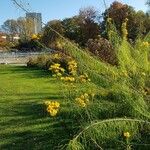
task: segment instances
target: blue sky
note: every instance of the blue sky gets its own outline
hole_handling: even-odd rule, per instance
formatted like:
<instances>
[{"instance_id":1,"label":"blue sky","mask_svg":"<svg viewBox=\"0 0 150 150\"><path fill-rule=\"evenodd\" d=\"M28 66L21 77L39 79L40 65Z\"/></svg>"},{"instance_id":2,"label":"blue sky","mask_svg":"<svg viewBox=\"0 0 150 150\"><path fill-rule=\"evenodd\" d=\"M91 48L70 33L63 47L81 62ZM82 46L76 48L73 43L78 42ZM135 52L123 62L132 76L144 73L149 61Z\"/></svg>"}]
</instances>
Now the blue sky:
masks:
<instances>
[{"instance_id":1,"label":"blue sky","mask_svg":"<svg viewBox=\"0 0 150 150\"><path fill-rule=\"evenodd\" d=\"M104 8L103 0L19 0L17 1L22 1L25 6L26 4L26 8L28 8L32 10L30 11L41 12L42 14L43 20L45 23L50 20L55 19L61 19L73 16L74 15L78 14L79 9L82 8L89 6L93 6L99 10L101 12L103 12ZM15 6L12 2L12 0L0 0L0 15L1 13L0 21L0 25L3 24L4 21L8 19L15 19L21 16L24 16L25 14L24 12ZM146 12L147 8L145 5L146 0L117 0L119 1L128 4L132 6L137 10L142 10ZM106 0L107 5L109 6L114 0ZM29 3L30 5L27 4Z\"/></svg>"}]
</instances>

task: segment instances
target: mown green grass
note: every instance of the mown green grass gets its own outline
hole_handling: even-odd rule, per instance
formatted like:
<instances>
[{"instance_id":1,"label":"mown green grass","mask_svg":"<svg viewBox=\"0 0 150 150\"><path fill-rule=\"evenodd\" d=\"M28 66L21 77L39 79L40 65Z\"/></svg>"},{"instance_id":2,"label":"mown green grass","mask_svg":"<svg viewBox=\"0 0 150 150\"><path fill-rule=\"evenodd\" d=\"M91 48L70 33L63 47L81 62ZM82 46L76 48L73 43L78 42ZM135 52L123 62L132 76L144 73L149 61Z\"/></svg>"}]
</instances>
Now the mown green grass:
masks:
<instances>
[{"instance_id":1,"label":"mown green grass","mask_svg":"<svg viewBox=\"0 0 150 150\"><path fill-rule=\"evenodd\" d=\"M52 100L58 100L63 106L60 83L54 79L49 77L51 76L46 71L35 69L30 69L24 66L5 66L1 65L0 68L0 149L43 149L60 149L55 147L61 143L59 142L67 142L63 140L70 136L70 134L66 128L63 120L61 121L56 118L52 118L46 113L42 103L47 99Z\"/></svg>"},{"instance_id":2,"label":"mown green grass","mask_svg":"<svg viewBox=\"0 0 150 150\"><path fill-rule=\"evenodd\" d=\"M107 94L107 89L99 88L91 82L87 84L74 84L75 88L70 85L72 84L62 84L59 80L52 78L48 71L41 70L34 68L28 68L24 66L5 66L1 65L0 68L0 149L23 149L27 150L34 149L41 149L60 150L65 144L65 146L88 125L91 124L86 111L84 109L80 109L75 103L74 99L79 96L83 93L91 91L96 90L96 95L94 100L88 108L88 114L91 114L90 119L94 121L112 118L119 118L117 117L125 118L127 117L132 118L135 114L139 119L143 118L139 113L133 109L135 104L130 105L129 101L132 100L129 95L125 92L120 92L116 86ZM55 100L59 101L61 105L59 114L53 118L48 115L45 108L43 104L45 100ZM118 128L105 128L105 130L97 130L104 136L108 134L113 134L112 130L115 130L116 134L121 136L121 134L124 128L129 130L130 125L124 126L121 122L119 125L117 122ZM142 136L145 138L136 138L136 142L133 141L134 143L143 145L149 143L149 135L148 137ZM89 134L91 138L93 131L89 130ZM106 143L107 146L112 148L114 143L109 145ZM142 99L140 105L144 108ZM144 149L149 147L149 145L145 145ZM99 129L102 127L101 126L95 127ZM99 140L99 133L96 134ZM82 139L81 141L86 144L86 142ZM106 142L111 143L104 139L102 139ZM148 131L150 131L146 129L146 136ZM97 139L96 138L94 133L93 138ZM133 135L134 131L130 133ZM122 87L121 91L124 89ZM143 130L140 131L143 133ZM119 127L123 126L122 128Z\"/></svg>"}]
</instances>

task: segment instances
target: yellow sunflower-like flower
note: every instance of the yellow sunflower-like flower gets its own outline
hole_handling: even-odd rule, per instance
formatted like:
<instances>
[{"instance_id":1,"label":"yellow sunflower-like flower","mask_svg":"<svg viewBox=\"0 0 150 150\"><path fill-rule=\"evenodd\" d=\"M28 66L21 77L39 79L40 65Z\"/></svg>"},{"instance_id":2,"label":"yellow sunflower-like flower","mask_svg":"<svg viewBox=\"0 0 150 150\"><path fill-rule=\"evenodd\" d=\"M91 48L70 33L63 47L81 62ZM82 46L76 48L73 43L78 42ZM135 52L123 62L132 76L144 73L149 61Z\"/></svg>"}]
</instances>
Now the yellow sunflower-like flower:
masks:
<instances>
[{"instance_id":1,"label":"yellow sunflower-like flower","mask_svg":"<svg viewBox=\"0 0 150 150\"><path fill-rule=\"evenodd\" d=\"M89 104L89 95L86 93L85 93L79 97L75 99L77 103L79 106L84 108L85 107Z\"/></svg>"},{"instance_id":2,"label":"yellow sunflower-like flower","mask_svg":"<svg viewBox=\"0 0 150 150\"><path fill-rule=\"evenodd\" d=\"M46 101L45 104L47 108L48 109L46 109L49 114L54 117L55 116L56 116L58 112L60 107L60 103L56 101Z\"/></svg>"},{"instance_id":3,"label":"yellow sunflower-like flower","mask_svg":"<svg viewBox=\"0 0 150 150\"><path fill-rule=\"evenodd\" d=\"M84 100L80 98L77 98L75 99L78 105L82 107L86 107L86 104Z\"/></svg>"},{"instance_id":4,"label":"yellow sunflower-like flower","mask_svg":"<svg viewBox=\"0 0 150 150\"><path fill-rule=\"evenodd\" d=\"M73 61L69 61L68 64L68 69L70 74L74 76L76 75L77 71L77 64L75 60L71 60Z\"/></svg>"},{"instance_id":5,"label":"yellow sunflower-like flower","mask_svg":"<svg viewBox=\"0 0 150 150\"><path fill-rule=\"evenodd\" d=\"M86 81L91 81L88 76L87 74L84 74L79 76L79 81L83 83L88 82Z\"/></svg>"},{"instance_id":6,"label":"yellow sunflower-like flower","mask_svg":"<svg viewBox=\"0 0 150 150\"><path fill-rule=\"evenodd\" d=\"M53 76L54 77L61 77L62 75L65 71L65 69L60 66L61 65L57 63L52 65L51 65L49 69L51 72L52 70Z\"/></svg>"},{"instance_id":7,"label":"yellow sunflower-like flower","mask_svg":"<svg viewBox=\"0 0 150 150\"><path fill-rule=\"evenodd\" d=\"M130 136L131 136L129 132L124 132L123 135L125 138L130 138Z\"/></svg>"},{"instance_id":8,"label":"yellow sunflower-like flower","mask_svg":"<svg viewBox=\"0 0 150 150\"><path fill-rule=\"evenodd\" d=\"M60 59L61 57L61 55L57 53L53 55L52 58L55 59Z\"/></svg>"},{"instance_id":9,"label":"yellow sunflower-like flower","mask_svg":"<svg viewBox=\"0 0 150 150\"><path fill-rule=\"evenodd\" d=\"M62 81L69 82L75 82L75 78L73 77L62 77L60 78Z\"/></svg>"},{"instance_id":10,"label":"yellow sunflower-like flower","mask_svg":"<svg viewBox=\"0 0 150 150\"><path fill-rule=\"evenodd\" d=\"M147 48L148 47L150 46L150 43L148 42L143 42L142 45Z\"/></svg>"},{"instance_id":11,"label":"yellow sunflower-like flower","mask_svg":"<svg viewBox=\"0 0 150 150\"><path fill-rule=\"evenodd\" d=\"M40 39L38 38L40 37L36 34L33 34L31 37L31 39L36 40Z\"/></svg>"}]
</instances>

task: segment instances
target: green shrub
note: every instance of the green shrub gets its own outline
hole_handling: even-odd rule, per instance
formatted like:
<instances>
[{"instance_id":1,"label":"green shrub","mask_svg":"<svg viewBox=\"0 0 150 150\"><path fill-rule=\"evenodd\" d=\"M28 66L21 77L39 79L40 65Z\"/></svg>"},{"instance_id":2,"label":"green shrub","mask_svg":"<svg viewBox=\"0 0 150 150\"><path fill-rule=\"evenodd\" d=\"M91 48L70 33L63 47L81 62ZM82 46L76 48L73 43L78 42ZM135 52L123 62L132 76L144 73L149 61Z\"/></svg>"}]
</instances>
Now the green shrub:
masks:
<instances>
[{"instance_id":1,"label":"green shrub","mask_svg":"<svg viewBox=\"0 0 150 150\"><path fill-rule=\"evenodd\" d=\"M18 44L15 46L13 47L21 51L40 51L44 48L44 44L43 46L38 40L31 39L27 39L29 40L19 40Z\"/></svg>"},{"instance_id":2,"label":"green shrub","mask_svg":"<svg viewBox=\"0 0 150 150\"><path fill-rule=\"evenodd\" d=\"M40 55L36 57L32 58L31 57L27 63L27 66L30 67L37 67L48 70L52 64L58 63L59 64L68 72L67 67L68 69L68 61L72 60L72 58L62 53L59 53L55 52L57 53L46 55Z\"/></svg>"}]
</instances>

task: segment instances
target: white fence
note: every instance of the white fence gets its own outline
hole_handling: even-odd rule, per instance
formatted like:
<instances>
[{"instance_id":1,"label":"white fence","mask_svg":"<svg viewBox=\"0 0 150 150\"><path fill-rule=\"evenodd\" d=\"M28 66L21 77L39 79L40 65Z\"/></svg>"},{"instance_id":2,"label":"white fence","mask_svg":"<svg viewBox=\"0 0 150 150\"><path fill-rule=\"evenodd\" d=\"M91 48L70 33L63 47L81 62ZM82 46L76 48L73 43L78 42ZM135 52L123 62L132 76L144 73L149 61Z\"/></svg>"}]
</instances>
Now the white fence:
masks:
<instances>
[{"instance_id":1,"label":"white fence","mask_svg":"<svg viewBox=\"0 0 150 150\"><path fill-rule=\"evenodd\" d=\"M26 64L30 57L34 57L39 55L48 54L52 53L52 51L49 51L45 52L0 52L0 64Z\"/></svg>"}]
</instances>

